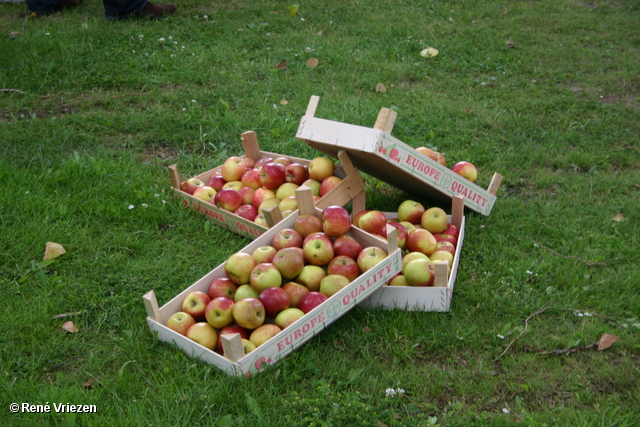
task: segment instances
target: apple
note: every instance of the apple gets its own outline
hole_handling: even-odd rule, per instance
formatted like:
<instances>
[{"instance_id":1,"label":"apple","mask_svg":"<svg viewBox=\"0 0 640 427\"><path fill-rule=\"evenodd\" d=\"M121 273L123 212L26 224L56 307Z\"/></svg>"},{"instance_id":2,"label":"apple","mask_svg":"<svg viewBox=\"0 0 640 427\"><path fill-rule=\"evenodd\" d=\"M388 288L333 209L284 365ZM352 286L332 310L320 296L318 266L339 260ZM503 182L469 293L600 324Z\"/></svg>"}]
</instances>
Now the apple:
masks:
<instances>
[{"instance_id":1,"label":"apple","mask_svg":"<svg viewBox=\"0 0 640 427\"><path fill-rule=\"evenodd\" d=\"M268 209L279 205L280 201L280 200L276 198L271 198L273 199L268 199L262 202L258 207L258 212L262 214L265 209Z\"/></svg>"},{"instance_id":2,"label":"apple","mask_svg":"<svg viewBox=\"0 0 640 427\"><path fill-rule=\"evenodd\" d=\"M341 236L348 232L351 227L350 214L344 207L332 205L327 207L322 211L321 218L323 225L323 231L327 236L334 237Z\"/></svg>"},{"instance_id":3,"label":"apple","mask_svg":"<svg viewBox=\"0 0 640 427\"><path fill-rule=\"evenodd\" d=\"M242 157L233 156L225 160L220 171L222 175L226 182L233 181L239 181L247 169L245 161Z\"/></svg>"},{"instance_id":4,"label":"apple","mask_svg":"<svg viewBox=\"0 0 640 427\"><path fill-rule=\"evenodd\" d=\"M458 239L459 233L458 227L452 224L448 224L448 228L440 234L444 234L452 236L457 239Z\"/></svg>"},{"instance_id":5,"label":"apple","mask_svg":"<svg viewBox=\"0 0 640 427\"><path fill-rule=\"evenodd\" d=\"M222 189L229 189L234 190L239 192L243 187L243 183L242 185L241 181L229 181L223 185Z\"/></svg>"},{"instance_id":6,"label":"apple","mask_svg":"<svg viewBox=\"0 0 640 427\"><path fill-rule=\"evenodd\" d=\"M260 171L260 177L262 185L263 186L269 189L276 189L284 183L285 173L285 169L283 165L276 163L271 162L264 165Z\"/></svg>"},{"instance_id":7,"label":"apple","mask_svg":"<svg viewBox=\"0 0 640 427\"><path fill-rule=\"evenodd\" d=\"M321 182L313 179L309 179L305 181L301 184L311 189L314 196L320 196L320 190Z\"/></svg>"},{"instance_id":8,"label":"apple","mask_svg":"<svg viewBox=\"0 0 640 427\"><path fill-rule=\"evenodd\" d=\"M344 255L356 260L363 247L356 239L348 235L343 235L336 238L333 244L334 252L334 256L340 256Z\"/></svg>"},{"instance_id":9,"label":"apple","mask_svg":"<svg viewBox=\"0 0 640 427\"><path fill-rule=\"evenodd\" d=\"M272 263L279 271L283 279L289 280L298 276L304 267L305 263L304 251L298 247L288 247L278 250L272 262Z\"/></svg>"},{"instance_id":10,"label":"apple","mask_svg":"<svg viewBox=\"0 0 640 427\"><path fill-rule=\"evenodd\" d=\"M321 282L319 292L329 297L330 297L339 291L350 283L350 280L346 277L342 275L338 274L328 274Z\"/></svg>"},{"instance_id":11,"label":"apple","mask_svg":"<svg viewBox=\"0 0 640 427\"><path fill-rule=\"evenodd\" d=\"M260 294L264 290L270 287L280 287L282 284L282 277L278 269L272 263L262 263L255 266L250 275L250 284L253 289Z\"/></svg>"},{"instance_id":12,"label":"apple","mask_svg":"<svg viewBox=\"0 0 640 427\"><path fill-rule=\"evenodd\" d=\"M339 184L342 182L342 179L334 175L332 175L322 180L320 188L320 196L323 197Z\"/></svg>"},{"instance_id":13,"label":"apple","mask_svg":"<svg viewBox=\"0 0 640 427\"><path fill-rule=\"evenodd\" d=\"M346 277L350 282L354 280L358 277L360 273L358 265L356 261L352 258L348 256L344 255L340 255L333 258L329 263L327 267L327 275L333 275L337 274Z\"/></svg>"},{"instance_id":14,"label":"apple","mask_svg":"<svg viewBox=\"0 0 640 427\"><path fill-rule=\"evenodd\" d=\"M258 215L258 211L255 207L250 204L246 204L239 206L233 213L249 221L254 221L255 217Z\"/></svg>"},{"instance_id":15,"label":"apple","mask_svg":"<svg viewBox=\"0 0 640 427\"><path fill-rule=\"evenodd\" d=\"M242 204L245 205L253 205L253 198L256 190L250 187L243 187L238 191L242 198Z\"/></svg>"},{"instance_id":16,"label":"apple","mask_svg":"<svg viewBox=\"0 0 640 427\"><path fill-rule=\"evenodd\" d=\"M422 216L425 211L424 206L420 203L412 200L404 200L399 206L397 211L399 223L405 221L414 224L419 224L421 220Z\"/></svg>"},{"instance_id":17,"label":"apple","mask_svg":"<svg viewBox=\"0 0 640 427\"><path fill-rule=\"evenodd\" d=\"M434 234L434 238L435 238L437 242L448 242L455 246L457 245L457 240L454 236L447 234L439 233L441 234Z\"/></svg>"},{"instance_id":18,"label":"apple","mask_svg":"<svg viewBox=\"0 0 640 427\"><path fill-rule=\"evenodd\" d=\"M449 268L451 268L453 264L454 254L448 251L442 250L435 250L430 257L431 262L440 261L446 261L448 265Z\"/></svg>"},{"instance_id":19,"label":"apple","mask_svg":"<svg viewBox=\"0 0 640 427\"><path fill-rule=\"evenodd\" d=\"M451 169L455 173L472 182L476 182L477 176L477 172L476 167L471 163L466 161L462 161L455 164Z\"/></svg>"},{"instance_id":20,"label":"apple","mask_svg":"<svg viewBox=\"0 0 640 427\"><path fill-rule=\"evenodd\" d=\"M445 156L441 153L439 152L435 152L436 156L436 161L443 166L446 166L446 160Z\"/></svg>"},{"instance_id":21,"label":"apple","mask_svg":"<svg viewBox=\"0 0 640 427\"><path fill-rule=\"evenodd\" d=\"M256 190L262 187L260 176L260 172L255 169L246 170L240 180L243 186L243 187L247 187Z\"/></svg>"},{"instance_id":22,"label":"apple","mask_svg":"<svg viewBox=\"0 0 640 427\"><path fill-rule=\"evenodd\" d=\"M207 186L201 186L203 187L199 187L194 191L193 196L201 200L208 202L213 202L213 199L217 193L216 190L211 187Z\"/></svg>"},{"instance_id":23,"label":"apple","mask_svg":"<svg viewBox=\"0 0 640 427\"><path fill-rule=\"evenodd\" d=\"M209 296L205 293L200 291L195 291L188 294L183 301L182 306L182 311L190 315L197 321L203 321L205 318L205 310L207 305L211 300Z\"/></svg>"},{"instance_id":24,"label":"apple","mask_svg":"<svg viewBox=\"0 0 640 427\"><path fill-rule=\"evenodd\" d=\"M404 276L407 282L411 286L432 286L435 276L435 266L431 261L420 259L411 261L407 264L404 270Z\"/></svg>"},{"instance_id":25,"label":"apple","mask_svg":"<svg viewBox=\"0 0 640 427\"><path fill-rule=\"evenodd\" d=\"M274 159L271 157L267 157L259 159L258 159L255 163L253 168L259 170L267 163L269 163L273 162Z\"/></svg>"},{"instance_id":26,"label":"apple","mask_svg":"<svg viewBox=\"0 0 640 427\"><path fill-rule=\"evenodd\" d=\"M416 226L416 225L411 223L407 221L401 221L400 224L404 226L407 230L407 232L408 234L417 227Z\"/></svg>"},{"instance_id":27,"label":"apple","mask_svg":"<svg viewBox=\"0 0 640 427\"><path fill-rule=\"evenodd\" d=\"M254 192L252 204L257 208L266 200L276 198L275 192L267 188L261 187Z\"/></svg>"},{"instance_id":28,"label":"apple","mask_svg":"<svg viewBox=\"0 0 640 427\"><path fill-rule=\"evenodd\" d=\"M408 235L408 232L406 227L398 222L393 221L388 223L390 225L394 227L397 231L396 236L397 234L397 239L398 247L402 249L406 249L406 243Z\"/></svg>"},{"instance_id":29,"label":"apple","mask_svg":"<svg viewBox=\"0 0 640 427\"><path fill-rule=\"evenodd\" d=\"M215 279L209 284L207 292L208 296L212 299L219 297L227 297L233 299L235 295L237 289L237 285L230 280L229 278L225 277L221 277Z\"/></svg>"},{"instance_id":30,"label":"apple","mask_svg":"<svg viewBox=\"0 0 640 427\"><path fill-rule=\"evenodd\" d=\"M251 272L256 265L254 258L250 255L242 252L232 254L226 261L224 265L225 273L230 280L237 285L248 284Z\"/></svg>"},{"instance_id":31,"label":"apple","mask_svg":"<svg viewBox=\"0 0 640 427\"><path fill-rule=\"evenodd\" d=\"M209 186L215 189L216 191L220 191L227 182L226 181L220 173L215 173L217 174L212 175L207 184L207 186Z\"/></svg>"},{"instance_id":32,"label":"apple","mask_svg":"<svg viewBox=\"0 0 640 427\"><path fill-rule=\"evenodd\" d=\"M302 235L293 229L282 229L276 233L273 237L271 242L271 246L278 250L289 247L295 247L302 248L303 239Z\"/></svg>"},{"instance_id":33,"label":"apple","mask_svg":"<svg viewBox=\"0 0 640 427\"><path fill-rule=\"evenodd\" d=\"M269 228L269 226L264 214L260 213L261 214L258 214L254 220L254 224L255 223L266 228Z\"/></svg>"},{"instance_id":34,"label":"apple","mask_svg":"<svg viewBox=\"0 0 640 427\"><path fill-rule=\"evenodd\" d=\"M290 211L292 212L298 209L298 203L297 198L294 194L294 196L289 196L281 200L278 206L281 212L283 213L286 211Z\"/></svg>"},{"instance_id":35,"label":"apple","mask_svg":"<svg viewBox=\"0 0 640 427\"><path fill-rule=\"evenodd\" d=\"M256 264L265 263L271 263L276 254L278 250L272 246L262 246L257 248L252 252L252 256L256 262Z\"/></svg>"},{"instance_id":36,"label":"apple","mask_svg":"<svg viewBox=\"0 0 640 427\"><path fill-rule=\"evenodd\" d=\"M187 330L196 323L196 320L189 314L181 311L177 312L170 316L165 325L170 329L182 335L186 335Z\"/></svg>"},{"instance_id":37,"label":"apple","mask_svg":"<svg viewBox=\"0 0 640 427\"><path fill-rule=\"evenodd\" d=\"M311 291L305 295L299 300L298 308L304 312L305 314L308 313L328 299L326 295L316 291Z\"/></svg>"},{"instance_id":38,"label":"apple","mask_svg":"<svg viewBox=\"0 0 640 427\"><path fill-rule=\"evenodd\" d=\"M308 167L309 177L317 181L322 182L326 178L330 176L334 175L335 169L335 165L332 159L325 157L316 157L310 161Z\"/></svg>"},{"instance_id":39,"label":"apple","mask_svg":"<svg viewBox=\"0 0 640 427\"><path fill-rule=\"evenodd\" d=\"M409 286L408 281L407 283L406 279L403 274L398 274L392 278L388 283L388 286Z\"/></svg>"},{"instance_id":40,"label":"apple","mask_svg":"<svg viewBox=\"0 0 640 427\"><path fill-rule=\"evenodd\" d=\"M297 308L288 308L278 313L275 319L275 324L282 329L286 328L297 321L300 318L304 317L305 313L301 310Z\"/></svg>"},{"instance_id":41,"label":"apple","mask_svg":"<svg viewBox=\"0 0 640 427\"><path fill-rule=\"evenodd\" d=\"M363 273L367 271L376 265L387 257L387 253L382 249L378 247L372 246L366 248L362 250L358 257L356 261L361 273Z\"/></svg>"},{"instance_id":42,"label":"apple","mask_svg":"<svg viewBox=\"0 0 640 427\"><path fill-rule=\"evenodd\" d=\"M437 234L442 232L448 228L448 220L446 212L442 209L438 207L433 207L426 210L422 215L420 223L423 228L427 230L433 234Z\"/></svg>"},{"instance_id":43,"label":"apple","mask_svg":"<svg viewBox=\"0 0 640 427\"><path fill-rule=\"evenodd\" d=\"M293 184L301 185L307 180L309 176L307 170L300 164L295 162L290 164L285 167L285 182L295 183Z\"/></svg>"},{"instance_id":44,"label":"apple","mask_svg":"<svg viewBox=\"0 0 640 427\"><path fill-rule=\"evenodd\" d=\"M455 255L456 249L456 248L452 243L445 241L441 241L437 243L434 253L439 251L443 251L448 252L452 255Z\"/></svg>"},{"instance_id":45,"label":"apple","mask_svg":"<svg viewBox=\"0 0 640 427\"><path fill-rule=\"evenodd\" d=\"M250 157L246 157L246 155L244 158L246 167L247 169L251 169L255 167L256 160Z\"/></svg>"},{"instance_id":46,"label":"apple","mask_svg":"<svg viewBox=\"0 0 640 427\"><path fill-rule=\"evenodd\" d=\"M401 273L404 274L404 271L407 264L412 261L417 259L421 259L429 261L429 257L421 252L411 252L403 256L402 261L402 268Z\"/></svg>"},{"instance_id":47,"label":"apple","mask_svg":"<svg viewBox=\"0 0 640 427\"><path fill-rule=\"evenodd\" d=\"M435 251L437 243L432 233L425 229L421 228L417 228L410 232L408 236L407 241L406 248L411 252L421 252L428 256Z\"/></svg>"},{"instance_id":48,"label":"apple","mask_svg":"<svg viewBox=\"0 0 640 427\"><path fill-rule=\"evenodd\" d=\"M386 231L387 219L383 212L376 210L371 210L362 216L359 220L358 227L367 232L378 235L382 236L386 236Z\"/></svg>"},{"instance_id":49,"label":"apple","mask_svg":"<svg viewBox=\"0 0 640 427\"><path fill-rule=\"evenodd\" d=\"M211 300L208 304L205 311L205 315L207 322L215 328L220 329L233 323L234 321L232 313L232 310L235 303L233 299L226 297L218 297Z\"/></svg>"},{"instance_id":50,"label":"apple","mask_svg":"<svg viewBox=\"0 0 640 427\"><path fill-rule=\"evenodd\" d=\"M276 198L283 200L288 197L294 196L296 195L296 191L299 187L299 185L294 183L289 183L285 182L276 189Z\"/></svg>"},{"instance_id":51,"label":"apple","mask_svg":"<svg viewBox=\"0 0 640 427\"><path fill-rule=\"evenodd\" d=\"M249 338L249 334L245 328L243 328L236 323L231 324L224 327L219 331L219 335L228 335L236 333L238 333L242 339L247 339Z\"/></svg>"},{"instance_id":52,"label":"apple","mask_svg":"<svg viewBox=\"0 0 640 427\"><path fill-rule=\"evenodd\" d=\"M242 197L238 191L231 189L227 188L219 191L214 197L213 202L216 206L229 212L233 212L242 205Z\"/></svg>"},{"instance_id":53,"label":"apple","mask_svg":"<svg viewBox=\"0 0 640 427\"><path fill-rule=\"evenodd\" d=\"M236 301L232 311L235 322L241 327L247 329L255 329L263 324L265 320L265 310L262 302L255 298L247 298Z\"/></svg>"},{"instance_id":54,"label":"apple","mask_svg":"<svg viewBox=\"0 0 640 427\"><path fill-rule=\"evenodd\" d=\"M248 339L242 338L242 343L245 356L246 355L250 353L256 349L257 347Z\"/></svg>"},{"instance_id":55,"label":"apple","mask_svg":"<svg viewBox=\"0 0 640 427\"><path fill-rule=\"evenodd\" d=\"M300 216L295 220L294 229L304 238L316 232L323 232L323 223L321 219L314 215L305 214Z\"/></svg>"},{"instance_id":56,"label":"apple","mask_svg":"<svg viewBox=\"0 0 640 427\"><path fill-rule=\"evenodd\" d=\"M371 211L369 210L364 210L359 212L353 217L353 219L352 224L358 227L359 227L359 222L360 218L369 212Z\"/></svg>"},{"instance_id":57,"label":"apple","mask_svg":"<svg viewBox=\"0 0 640 427\"><path fill-rule=\"evenodd\" d=\"M328 264L334 256L334 251L332 243L329 237L325 233L319 232L318 233L314 233L306 237L303 242L303 249L306 261L310 264L318 266L323 266Z\"/></svg>"},{"instance_id":58,"label":"apple","mask_svg":"<svg viewBox=\"0 0 640 427\"><path fill-rule=\"evenodd\" d=\"M182 183L181 188L181 190L189 194L193 195L193 194L197 188L204 187L205 183L199 179L195 178L191 178Z\"/></svg>"},{"instance_id":59,"label":"apple","mask_svg":"<svg viewBox=\"0 0 640 427\"><path fill-rule=\"evenodd\" d=\"M273 160L273 163L277 163L282 165L286 167L287 166L293 163L289 158L282 156L278 157Z\"/></svg>"},{"instance_id":60,"label":"apple","mask_svg":"<svg viewBox=\"0 0 640 427\"><path fill-rule=\"evenodd\" d=\"M251 284L244 284L239 286L234 296L234 301L237 302L240 300L248 298L254 298L258 299L259 293L253 289L250 285Z\"/></svg>"},{"instance_id":61,"label":"apple","mask_svg":"<svg viewBox=\"0 0 640 427\"><path fill-rule=\"evenodd\" d=\"M288 293L280 287L271 287L263 290L259 295L259 299L262 303L265 309L266 317L274 319L278 312L290 307L290 301Z\"/></svg>"},{"instance_id":62,"label":"apple","mask_svg":"<svg viewBox=\"0 0 640 427\"><path fill-rule=\"evenodd\" d=\"M250 337L250 341L257 347L263 344L283 330L280 327L274 324L263 324L257 328L251 333Z\"/></svg>"},{"instance_id":63,"label":"apple","mask_svg":"<svg viewBox=\"0 0 640 427\"><path fill-rule=\"evenodd\" d=\"M215 349L218 339L218 335L216 331L213 326L206 322L198 322L191 326L187 331L186 336L190 339L208 349L213 350Z\"/></svg>"},{"instance_id":64,"label":"apple","mask_svg":"<svg viewBox=\"0 0 640 427\"><path fill-rule=\"evenodd\" d=\"M301 284L293 282L289 282L285 284L281 288L289 295L290 307L297 308L299 302L303 295L311 291L308 288Z\"/></svg>"},{"instance_id":65,"label":"apple","mask_svg":"<svg viewBox=\"0 0 640 427\"><path fill-rule=\"evenodd\" d=\"M295 278L296 283L303 285L311 291L318 291L320 286L321 281L326 275L325 270L319 266L313 265L305 265L302 270L300 274Z\"/></svg>"}]
</instances>

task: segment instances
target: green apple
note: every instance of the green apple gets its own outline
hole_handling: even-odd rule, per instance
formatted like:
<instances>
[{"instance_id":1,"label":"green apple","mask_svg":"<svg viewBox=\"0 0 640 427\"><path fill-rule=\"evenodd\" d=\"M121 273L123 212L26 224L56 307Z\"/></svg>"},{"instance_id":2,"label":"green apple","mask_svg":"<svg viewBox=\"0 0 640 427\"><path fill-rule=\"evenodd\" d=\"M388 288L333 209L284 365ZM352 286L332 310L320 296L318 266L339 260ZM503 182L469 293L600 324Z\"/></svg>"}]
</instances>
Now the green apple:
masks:
<instances>
[{"instance_id":1,"label":"green apple","mask_svg":"<svg viewBox=\"0 0 640 427\"><path fill-rule=\"evenodd\" d=\"M283 310L276 316L275 320L275 324L282 329L284 329L292 324L306 314L303 311L297 308L288 308Z\"/></svg>"},{"instance_id":2,"label":"green apple","mask_svg":"<svg viewBox=\"0 0 640 427\"><path fill-rule=\"evenodd\" d=\"M423 228L427 230L433 234L441 233L448 228L448 220L446 212L442 209L437 207L433 207L426 210L423 214L420 222Z\"/></svg>"},{"instance_id":3,"label":"green apple","mask_svg":"<svg viewBox=\"0 0 640 427\"><path fill-rule=\"evenodd\" d=\"M255 329L251 334L249 339L256 347L260 346L283 330L278 326L274 324L263 324Z\"/></svg>"},{"instance_id":4,"label":"green apple","mask_svg":"<svg viewBox=\"0 0 640 427\"><path fill-rule=\"evenodd\" d=\"M234 301L236 302L243 299L248 298L258 298L259 294L259 293L252 288L250 284L246 284L239 286L234 296Z\"/></svg>"},{"instance_id":5,"label":"green apple","mask_svg":"<svg viewBox=\"0 0 640 427\"><path fill-rule=\"evenodd\" d=\"M198 322L191 326L187 331L186 336L190 339L208 349L213 350L215 349L218 339L218 335L214 327L206 322Z\"/></svg>"},{"instance_id":6,"label":"green apple","mask_svg":"<svg viewBox=\"0 0 640 427\"><path fill-rule=\"evenodd\" d=\"M302 270L300 274L296 277L295 281L300 284L305 286L309 291L318 291L322 280L326 275L325 271L322 267L314 265L305 265Z\"/></svg>"}]
</instances>

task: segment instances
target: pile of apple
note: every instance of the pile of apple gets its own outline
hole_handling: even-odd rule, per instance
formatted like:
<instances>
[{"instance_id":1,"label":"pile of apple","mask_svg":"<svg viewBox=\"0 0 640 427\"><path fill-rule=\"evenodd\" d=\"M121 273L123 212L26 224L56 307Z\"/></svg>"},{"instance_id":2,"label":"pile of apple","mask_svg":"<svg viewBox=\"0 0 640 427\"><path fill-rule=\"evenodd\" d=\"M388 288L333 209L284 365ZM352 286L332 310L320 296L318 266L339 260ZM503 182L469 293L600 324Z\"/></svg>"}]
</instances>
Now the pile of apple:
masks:
<instances>
[{"instance_id":1,"label":"pile of apple","mask_svg":"<svg viewBox=\"0 0 640 427\"><path fill-rule=\"evenodd\" d=\"M477 178L477 170L475 166L471 163L467 161L462 161L455 164L451 169L455 173L463 177L472 182L476 182ZM445 156L441 153L431 149L423 146L416 148L416 151L420 152L428 157L446 167L446 161Z\"/></svg>"},{"instance_id":2,"label":"pile of apple","mask_svg":"<svg viewBox=\"0 0 640 427\"><path fill-rule=\"evenodd\" d=\"M347 209L337 206L329 206L323 210L320 217L313 215L301 215L297 218L293 229L282 229L275 234L269 245L256 248L253 253L239 252L231 255L224 264L225 277L215 278L208 287L207 292L195 291L185 297L181 311L172 315L165 324L169 328L212 350L223 353L218 337L223 334L239 333L246 355L308 313L351 282L387 257L386 251L376 246L364 247L354 238L347 234L351 227L351 218Z\"/></svg>"},{"instance_id":3,"label":"pile of apple","mask_svg":"<svg viewBox=\"0 0 640 427\"><path fill-rule=\"evenodd\" d=\"M401 272L389 281L388 286L433 286L435 278L435 261L446 261L450 270L453 264L459 231L457 227L449 222L446 212L438 207L425 208L421 203L411 200L405 200L399 206L397 212L397 218L388 219L383 212L376 210L364 210L354 215L353 224L372 234L386 238L386 224L393 226L397 231L398 245L403 251L403 268Z\"/></svg>"},{"instance_id":4,"label":"pile of apple","mask_svg":"<svg viewBox=\"0 0 640 427\"><path fill-rule=\"evenodd\" d=\"M182 183L181 190L198 198L255 223L268 227L263 210L277 205L285 217L298 208L295 190L302 184L312 189L315 201L322 197L343 180L335 174L335 165L329 157L316 157L307 165L303 165L283 156L275 158L268 157L257 160L247 157L238 157L234 156L226 159L219 171L212 176L206 184L197 178L192 178Z\"/></svg>"}]
</instances>

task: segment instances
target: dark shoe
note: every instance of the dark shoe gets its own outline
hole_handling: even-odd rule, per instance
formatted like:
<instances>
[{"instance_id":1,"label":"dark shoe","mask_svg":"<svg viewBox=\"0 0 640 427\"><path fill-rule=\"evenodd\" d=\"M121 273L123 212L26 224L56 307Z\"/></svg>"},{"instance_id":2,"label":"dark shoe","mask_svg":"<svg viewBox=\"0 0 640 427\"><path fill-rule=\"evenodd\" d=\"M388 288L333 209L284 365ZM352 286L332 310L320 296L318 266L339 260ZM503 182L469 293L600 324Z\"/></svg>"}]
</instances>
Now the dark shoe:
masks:
<instances>
[{"instance_id":1,"label":"dark shoe","mask_svg":"<svg viewBox=\"0 0 640 427\"><path fill-rule=\"evenodd\" d=\"M74 8L82 4L84 0L60 0L58 4L64 9L69 9Z\"/></svg>"},{"instance_id":2,"label":"dark shoe","mask_svg":"<svg viewBox=\"0 0 640 427\"><path fill-rule=\"evenodd\" d=\"M175 13L177 8L174 4L156 5L148 2L142 10L138 12L137 16L142 17L147 17L150 19L156 19ZM74 1L70 0L68 1Z\"/></svg>"}]
</instances>

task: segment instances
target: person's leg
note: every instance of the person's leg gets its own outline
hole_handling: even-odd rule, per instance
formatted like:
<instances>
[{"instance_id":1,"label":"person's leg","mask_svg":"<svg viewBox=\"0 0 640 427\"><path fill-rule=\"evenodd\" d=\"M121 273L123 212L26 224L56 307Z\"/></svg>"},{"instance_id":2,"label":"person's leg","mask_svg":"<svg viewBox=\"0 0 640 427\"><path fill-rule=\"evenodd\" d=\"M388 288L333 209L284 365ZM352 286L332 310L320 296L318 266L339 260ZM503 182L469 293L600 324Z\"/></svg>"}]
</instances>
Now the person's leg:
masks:
<instances>
[{"instance_id":1,"label":"person's leg","mask_svg":"<svg viewBox=\"0 0 640 427\"><path fill-rule=\"evenodd\" d=\"M160 5L155 5L147 1L149 0L103 0L107 19L116 20L120 20L130 18L137 18L141 17L158 18L175 12L176 6L172 4Z\"/></svg>"},{"instance_id":2,"label":"person's leg","mask_svg":"<svg viewBox=\"0 0 640 427\"><path fill-rule=\"evenodd\" d=\"M54 12L59 11L66 8L72 8L77 6L81 4L83 0L27 0L27 4L30 12L35 13L38 15L47 15Z\"/></svg>"}]
</instances>

